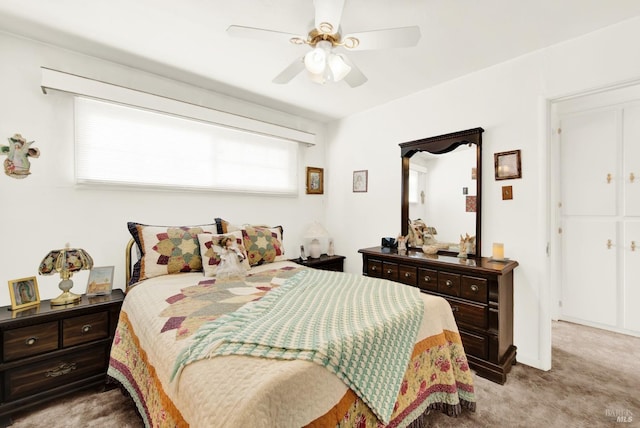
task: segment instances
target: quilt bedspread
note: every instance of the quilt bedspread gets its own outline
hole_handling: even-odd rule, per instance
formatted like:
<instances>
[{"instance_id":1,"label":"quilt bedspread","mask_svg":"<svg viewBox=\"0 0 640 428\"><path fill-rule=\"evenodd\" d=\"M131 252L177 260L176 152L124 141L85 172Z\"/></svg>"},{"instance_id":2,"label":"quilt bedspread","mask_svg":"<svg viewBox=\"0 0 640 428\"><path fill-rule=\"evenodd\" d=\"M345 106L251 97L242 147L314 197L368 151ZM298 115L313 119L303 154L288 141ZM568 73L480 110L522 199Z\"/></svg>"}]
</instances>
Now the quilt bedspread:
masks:
<instances>
[{"instance_id":1,"label":"quilt bedspread","mask_svg":"<svg viewBox=\"0 0 640 428\"><path fill-rule=\"evenodd\" d=\"M200 326L257 299L301 270L297 265L281 261L279 270L272 266L254 268L243 281L219 281L196 274L171 275L146 281L129 292L123 306L111 354L109 376L119 382L132 397L147 426L360 426L383 426L381 422L364 402L336 376L318 364L299 360L288 361L232 355L197 361L185 367L178 382L170 382L170 376L177 356L190 342ZM474 410L475 400L472 378L451 311L445 300L434 296L420 295L424 303L424 315L411 356L404 373L388 426L407 426L429 409L440 409L452 414L460 413L462 406Z\"/></svg>"}]
</instances>

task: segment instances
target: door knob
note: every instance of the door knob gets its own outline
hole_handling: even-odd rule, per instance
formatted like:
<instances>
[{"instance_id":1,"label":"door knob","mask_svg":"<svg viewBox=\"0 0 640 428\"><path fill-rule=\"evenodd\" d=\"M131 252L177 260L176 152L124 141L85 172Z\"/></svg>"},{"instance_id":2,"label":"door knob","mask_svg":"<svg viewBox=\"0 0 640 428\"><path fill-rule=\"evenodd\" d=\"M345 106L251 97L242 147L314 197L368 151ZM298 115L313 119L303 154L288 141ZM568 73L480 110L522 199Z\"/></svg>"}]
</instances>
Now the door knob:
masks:
<instances>
[{"instance_id":1,"label":"door knob","mask_svg":"<svg viewBox=\"0 0 640 428\"><path fill-rule=\"evenodd\" d=\"M635 177L634 173L632 172L631 172L629 177L630 181L630 183L634 183Z\"/></svg>"},{"instance_id":2,"label":"door knob","mask_svg":"<svg viewBox=\"0 0 640 428\"><path fill-rule=\"evenodd\" d=\"M609 172L606 177L608 185L609 184L610 184L612 180L612 176Z\"/></svg>"},{"instance_id":3,"label":"door knob","mask_svg":"<svg viewBox=\"0 0 640 428\"><path fill-rule=\"evenodd\" d=\"M636 249L636 245L635 241L631 241L631 251L635 251Z\"/></svg>"},{"instance_id":4,"label":"door knob","mask_svg":"<svg viewBox=\"0 0 640 428\"><path fill-rule=\"evenodd\" d=\"M612 245L613 247L612 241L613 240L609 239L607 241L607 249L611 249Z\"/></svg>"}]
</instances>

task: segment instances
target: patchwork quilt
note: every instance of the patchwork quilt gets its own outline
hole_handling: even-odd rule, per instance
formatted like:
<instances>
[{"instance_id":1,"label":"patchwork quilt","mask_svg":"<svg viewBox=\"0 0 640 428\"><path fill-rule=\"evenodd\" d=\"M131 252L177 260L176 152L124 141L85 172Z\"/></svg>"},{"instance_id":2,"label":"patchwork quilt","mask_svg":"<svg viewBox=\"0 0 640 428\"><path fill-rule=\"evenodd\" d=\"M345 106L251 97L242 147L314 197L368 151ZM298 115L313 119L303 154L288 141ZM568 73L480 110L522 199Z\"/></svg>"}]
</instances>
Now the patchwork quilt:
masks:
<instances>
[{"instance_id":1,"label":"patchwork quilt","mask_svg":"<svg viewBox=\"0 0 640 428\"><path fill-rule=\"evenodd\" d=\"M444 299L410 291L408 287L385 281L376 285L372 278L339 273L326 273L301 267L289 262L278 262L254 267L245 278L220 280L193 273L160 276L149 279L130 289L125 299L112 349L108 374L130 394L147 426L286 426L408 426L419 422L428 409L438 409L455 416L464 408L475 410L475 399L472 377L450 307ZM358 370L369 370L364 384L352 382L327 365L309 358L258 357L252 352L221 352L217 357L207 352L199 358L188 358L190 349L205 337L200 334L212 325L231 326L235 324L226 322L253 307L252 320L265 317L269 321L258 329L254 323L243 332L255 342L265 337L259 330L283 325L270 310L279 303L286 318L291 316L290 308L299 308L307 293L317 308L327 308L327 302L319 304L320 286L338 292L333 302L338 308L344 291L358 302L368 299L344 284L362 279L372 289L393 285L387 292L401 291L410 308L404 316L399 308L385 307L383 313L397 310L396 317L408 327L400 335L411 337L406 351L396 342L383 352L405 354L400 370L370 360L359 367L350 349L357 343L375 346L376 339L368 343L352 335L343 339L344 356L339 352L332 354L332 361L343 358ZM393 372L388 378L397 383L390 401L386 397L376 411L376 388L367 389L375 378L384 378L383 369ZM335 338L337 332L350 330L365 331L373 337L383 332L374 330L379 323L372 309L369 314L355 317L363 322L346 329L333 327L323 332ZM307 337L304 333L290 341L276 343L292 356L297 353L291 349L319 340ZM306 332L305 327L315 316L303 310L296 313L293 331ZM346 313L335 308L332 323ZM274 352L274 342L258 352ZM172 380L172 374L178 365L181 369L180 375ZM280 299L292 291L294 297ZM389 334L399 334L390 326Z\"/></svg>"}]
</instances>

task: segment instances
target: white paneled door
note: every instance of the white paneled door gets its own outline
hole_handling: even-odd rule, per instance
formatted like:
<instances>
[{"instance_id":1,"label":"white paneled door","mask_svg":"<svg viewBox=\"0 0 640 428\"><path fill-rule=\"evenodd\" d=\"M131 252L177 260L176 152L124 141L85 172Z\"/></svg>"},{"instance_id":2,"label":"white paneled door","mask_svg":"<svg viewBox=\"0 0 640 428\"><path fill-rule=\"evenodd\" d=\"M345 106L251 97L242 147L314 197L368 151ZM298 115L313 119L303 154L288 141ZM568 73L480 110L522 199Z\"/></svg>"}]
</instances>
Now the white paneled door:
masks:
<instances>
[{"instance_id":1,"label":"white paneled door","mask_svg":"<svg viewBox=\"0 0 640 428\"><path fill-rule=\"evenodd\" d=\"M569 108L558 107L559 133L560 204L561 264L560 318L603 328L640 335L640 103L636 101L597 105L591 98L581 107L579 102L572 101Z\"/></svg>"}]
</instances>

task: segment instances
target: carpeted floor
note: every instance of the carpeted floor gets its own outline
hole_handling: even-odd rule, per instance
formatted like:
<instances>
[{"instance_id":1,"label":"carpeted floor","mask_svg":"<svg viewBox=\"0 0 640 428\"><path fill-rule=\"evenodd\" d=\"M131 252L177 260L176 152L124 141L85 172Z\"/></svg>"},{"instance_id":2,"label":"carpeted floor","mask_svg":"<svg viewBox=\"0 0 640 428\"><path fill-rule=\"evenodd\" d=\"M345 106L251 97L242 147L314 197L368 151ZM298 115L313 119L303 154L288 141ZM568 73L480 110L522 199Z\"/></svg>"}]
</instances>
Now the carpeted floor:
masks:
<instances>
[{"instance_id":1,"label":"carpeted floor","mask_svg":"<svg viewBox=\"0 0 640 428\"><path fill-rule=\"evenodd\" d=\"M441 414L430 414L426 421L428 427L578 427L629 427L640 426L640 338L633 337L563 322L553 322L553 369L545 372L520 364L513 367L505 385L499 385L479 377L475 378L477 401L477 413L464 412L459 418L450 418ZM141 427L142 423L130 400L122 395L118 388L105 392L88 391L28 412L15 415L13 428L49 427L53 428L82 427ZM631 422L617 422L617 416L631 418Z\"/></svg>"}]
</instances>

